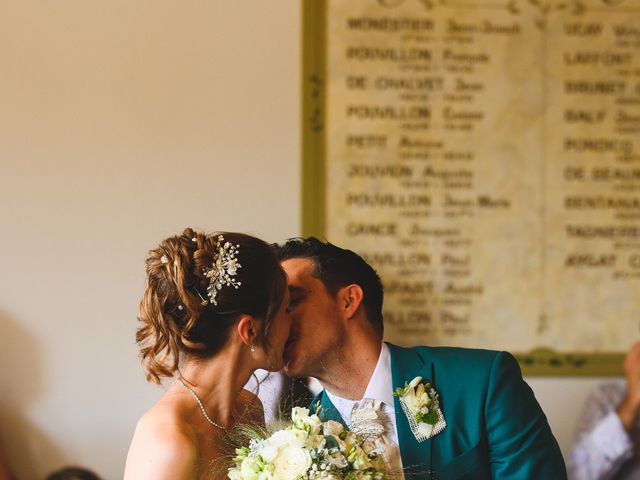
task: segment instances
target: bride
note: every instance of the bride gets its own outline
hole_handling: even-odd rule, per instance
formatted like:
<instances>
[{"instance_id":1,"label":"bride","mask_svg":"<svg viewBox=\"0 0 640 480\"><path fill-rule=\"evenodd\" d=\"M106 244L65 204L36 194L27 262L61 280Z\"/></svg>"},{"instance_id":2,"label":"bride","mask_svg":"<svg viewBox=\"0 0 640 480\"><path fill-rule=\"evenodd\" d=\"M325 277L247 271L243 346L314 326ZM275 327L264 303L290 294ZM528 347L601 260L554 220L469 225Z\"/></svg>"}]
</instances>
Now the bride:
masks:
<instances>
[{"instance_id":1,"label":"bride","mask_svg":"<svg viewBox=\"0 0 640 480\"><path fill-rule=\"evenodd\" d=\"M165 479L226 478L228 446L224 440L235 425L241 423L262 424L264 420L261 403L256 396L243 389L254 370L261 368L276 372L283 367L283 349L289 334L290 321L285 311L288 301L285 275L272 249L262 240L240 233L222 233L207 235L187 229L181 235L166 239L155 249L150 251L146 263L147 285L139 310L140 327L136 336L149 381L157 383L164 377L176 377L164 396L138 421L126 462L124 479Z\"/></svg>"}]
</instances>

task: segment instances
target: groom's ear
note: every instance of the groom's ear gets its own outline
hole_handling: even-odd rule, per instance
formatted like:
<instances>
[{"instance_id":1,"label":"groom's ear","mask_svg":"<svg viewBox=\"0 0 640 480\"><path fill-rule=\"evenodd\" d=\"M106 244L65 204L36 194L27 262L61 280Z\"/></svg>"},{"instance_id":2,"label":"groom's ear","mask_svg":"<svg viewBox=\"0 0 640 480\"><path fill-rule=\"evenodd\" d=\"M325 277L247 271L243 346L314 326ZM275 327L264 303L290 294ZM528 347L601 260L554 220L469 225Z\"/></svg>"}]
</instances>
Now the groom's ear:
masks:
<instances>
[{"instance_id":1,"label":"groom's ear","mask_svg":"<svg viewBox=\"0 0 640 480\"><path fill-rule=\"evenodd\" d=\"M364 294L362 288L356 284L351 284L339 290L339 305L346 317L347 318L352 318L358 310L362 302Z\"/></svg>"}]
</instances>

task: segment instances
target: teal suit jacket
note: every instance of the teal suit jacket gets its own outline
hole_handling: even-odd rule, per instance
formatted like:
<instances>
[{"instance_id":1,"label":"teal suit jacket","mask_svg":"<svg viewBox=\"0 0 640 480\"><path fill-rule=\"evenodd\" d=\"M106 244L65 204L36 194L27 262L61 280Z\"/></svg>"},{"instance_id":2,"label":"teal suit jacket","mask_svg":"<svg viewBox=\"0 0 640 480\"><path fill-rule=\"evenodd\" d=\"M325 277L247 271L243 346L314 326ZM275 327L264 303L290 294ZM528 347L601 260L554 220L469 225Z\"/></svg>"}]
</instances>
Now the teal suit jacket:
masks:
<instances>
[{"instance_id":1,"label":"teal suit jacket","mask_svg":"<svg viewBox=\"0 0 640 480\"><path fill-rule=\"evenodd\" d=\"M399 399L394 397L398 438L406 478L436 478L440 480L525 479L546 480L567 479L566 469L560 449L551 431L546 418L531 389L523 380L519 366L513 356L506 352L445 347L425 347L403 348L388 343L390 352L393 387L398 388L418 376L430 382L439 394L440 404L447 426L441 433L421 443L417 442L399 403ZM323 390L312 403L312 407L321 406L319 413L325 420L332 419L345 423Z\"/></svg>"}]
</instances>

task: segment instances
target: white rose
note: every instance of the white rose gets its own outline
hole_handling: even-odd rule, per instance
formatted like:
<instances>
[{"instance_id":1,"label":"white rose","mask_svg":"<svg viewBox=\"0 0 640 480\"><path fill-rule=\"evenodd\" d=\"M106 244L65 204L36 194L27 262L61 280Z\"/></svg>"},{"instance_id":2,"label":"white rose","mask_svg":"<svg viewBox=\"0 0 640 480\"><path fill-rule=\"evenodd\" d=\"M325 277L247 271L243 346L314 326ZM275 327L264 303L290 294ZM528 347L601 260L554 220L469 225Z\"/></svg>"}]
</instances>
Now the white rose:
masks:
<instances>
[{"instance_id":1,"label":"white rose","mask_svg":"<svg viewBox=\"0 0 640 480\"><path fill-rule=\"evenodd\" d=\"M278 448L270 444L261 449L259 453L265 462L270 463L275 459L278 454Z\"/></svg>"},{"instance_id":2,"label":"white rose","mask_svg":"<svg viewBox=\"0 0 640 480\"><path fill-rule=\"evenodd\" d=\"M262 469L260 467L254 458L247 458L241 463L240 475L243 480L258 480L258 475Z\"/></svg>"},{"instance_id":3,"label":"white rose","mask_svg":"<svg viewBox=\"0 0 640 480\"><path fill-rule=\"evenodd\" d=\"M343 425L336 421L330 420L325 422L322 426L322 430L324 435L332 435L338 437L344 430Z\"/></svg>"},{"instance_id":4,"label":"white rose","mask_svg":"<svg viewBox=\"0 0 640 480\"><path fill-rule=\"evenodd\" d=\"M258 480L274 480L274 478L275 478L273 474L267 470L263 470L258 476Z\"/></svg>"},{"instance_id":5,"label":"white rose","mask_svg":"<svg viewBox=\"0 0 640 480\"><path fill-rule=\"evenodd\" d=\"M322 427L322 422L318 416L314 414L314 415L309 416L306 422L308 426L309 426L311 431L311 435L315 435L319 433Z\"/></svg>"},{"instance_id":6,"label":"white rose","mask_svg":"<svg viewBox=\"0 0 640 480\"><path fill-rule=\"evenodd\" d=\"M231 469L230 468L227 475L230 480L238 480L241 478L240 471L234 468Z\"/></svg>"},{"instance_id":7,"label":"white rose","mask_svg":"<svg viewBox=\"0 0 640 480\"><path fill-rule=\"evenodd\" d=\"M274 446L278 448L290 445L298 446L300 447L305 446L308 438L308 435L306 431L294 429L289 430L281 430L274 433L269 439L269 443Z\"/></svg>"},{"instance_id":8,"label":"white rose","mask_svg":"<svg viewBox=\"0 0 640 480\"><path fill-rule=\"evenodd\" d=\"M299 421L306 422L309 416L309 411L307 408L301 407L295 407L292 409L292 413L291 417L293 422L295 423Z\"/></svg>"},{"instance_id":9,"label":"white rose","mask_svg":"<svg viewBox=\"0 0 640 480\"><path fill-rule=\"evenodd\" d=\"M308 450L296 446L290 445L282 449L280 453L273 463L275 468L274 474L277 479L284 480L292 480L304 475L311 466L312 460Z\"/></svg>"}]
</instances>

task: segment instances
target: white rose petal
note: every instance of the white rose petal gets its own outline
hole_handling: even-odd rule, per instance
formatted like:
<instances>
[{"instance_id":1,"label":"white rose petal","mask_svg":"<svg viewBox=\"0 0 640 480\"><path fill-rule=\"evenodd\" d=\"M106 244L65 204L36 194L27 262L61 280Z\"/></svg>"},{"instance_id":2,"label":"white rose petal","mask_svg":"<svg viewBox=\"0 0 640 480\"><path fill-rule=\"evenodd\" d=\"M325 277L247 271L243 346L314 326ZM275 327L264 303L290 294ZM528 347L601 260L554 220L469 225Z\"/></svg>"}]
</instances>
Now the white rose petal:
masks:
<instances>
[{"instance_id":1,"label":"white rose petal","mask_svg":"<svg viewBox=\"0 0 640 480\"><path fill-rule=\"evenodd\" d=\"M306 422L309 416L309 411L307 408L299 407L295 407L292 409L292 413L291 418L294 423L300 421Z\"/></svg>"},{"instance_id":2,"label":"white rose petal","mask_svg":"<svg viewBox=\"0 0 640 480\"><path fill-rule=\"evenodd\" d=\"M322 426L322 422L318 416L314 414L314 415L309 416L306 422L308 426L309 426L311 431L311 435L315 435L319 433L321 430Z\"/></svg>"},{"instance_id":3,"label":"white rose petal","mask_svg":"<svg viewBox=\"0 0 640 480\"><path fill-rule=\"evenodd\" d=\"M280 448L288 445L292 445L301 447L305 445L308 439L308 435L306 431L299 430L295 429L289 430L281 430L274 433L269 439L269 443L274 446Z\"/></svg>"},{"instance_id":4,"label":"white rose petal","mask_svg":"<svg viewBox=\"0 0 640 480\"><path fill-rule=\"evenodd\" d=\"M258 480L274 480L274 478L273 473L272 475L270 471L264 470L258 475Z\"/></svg>"},{"instance_id":5,"label":"white rose petal","mask_svg":"<svg viewBox=\"0 0 640 480\"><path fill-rule=\"evenodd\" d=\"M263 448L259 452L261 456L267 463L271 463L276 457L278 454L278 448L272 445L268 445Z\"/></svg>"},{"instance_id":6,"label":"white rose petal","mask_svg":"<svg viewBox=\"0 0 640 480\"><path fill-rule=\"evenodd\" d=\"M255 459L251 458L246 458L242 463L240 471L241 478L244 480L258 480L258 475L261 470Z\"/></svg>"},{"instance_id":7,"label":"white rose petal","mask_svg":"<svg viewBox=\"0 0 640 480\"><path fill-rule=\"evenodd\" d=\"M293 480L305 474L311 466L312 462L309 451L303 448L291 445L289 445L283 449L273 463L275 468L275 477L282 480Z\"/></svg>"},{"instance_id":8,"label":"white rose petal","mask_svg":"<svg viewBox=\"0 0 640 480\"><path fill-rule=\"evenodd\" d=\"M301 430L292 430L293 433L292 438L293 436L292 444L298 446L305 446L307 443L309 438L309 434L305 431Z\"/></svg>"},{"instance_id":9,"label":"white rose petal","mask_svg":"<svg viewBox=\"0 0 640 480\"><path fill-rule=\"evenodd\" d=\"M416 377L409 383L410 388L414 388L422 381L422 377L420 376Z\"/></svg>"}]
</instances>

